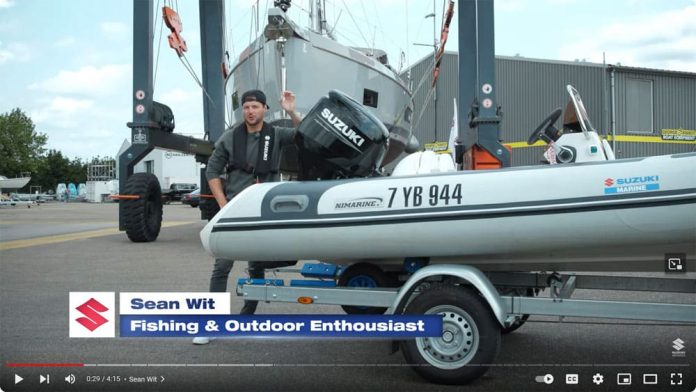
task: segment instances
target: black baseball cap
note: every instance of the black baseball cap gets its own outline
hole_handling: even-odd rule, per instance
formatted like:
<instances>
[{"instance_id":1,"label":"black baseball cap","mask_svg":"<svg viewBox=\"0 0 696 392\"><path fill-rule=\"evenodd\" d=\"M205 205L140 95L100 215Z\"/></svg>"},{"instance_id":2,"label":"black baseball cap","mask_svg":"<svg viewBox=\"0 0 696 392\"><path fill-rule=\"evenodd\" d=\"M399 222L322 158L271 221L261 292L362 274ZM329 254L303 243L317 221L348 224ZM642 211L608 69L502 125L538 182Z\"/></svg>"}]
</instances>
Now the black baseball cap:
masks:
<instances>
[{"instance_id":1,"label":"black baseball cap","mask_svg":"<svg viewBox=\"0 0 696 392\"><path fill-rule=\"evenodd\" d=\"M242 100L241 98L242 106L245 102L249 102L256 101L266 106L266 108L270 108L267 104L266 96L262 91L258 90L249 90L242 95Z\"/></svg>"}]
</instances>

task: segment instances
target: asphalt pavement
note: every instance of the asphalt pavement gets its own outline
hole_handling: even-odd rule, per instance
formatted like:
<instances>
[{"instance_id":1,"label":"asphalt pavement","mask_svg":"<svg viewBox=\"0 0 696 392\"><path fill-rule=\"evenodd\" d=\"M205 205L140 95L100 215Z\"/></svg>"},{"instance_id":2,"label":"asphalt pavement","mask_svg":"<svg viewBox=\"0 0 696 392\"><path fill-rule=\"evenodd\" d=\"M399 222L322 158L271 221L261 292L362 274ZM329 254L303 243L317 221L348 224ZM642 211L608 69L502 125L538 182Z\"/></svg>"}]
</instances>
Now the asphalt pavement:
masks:
<instances>
[{"instance_id":1,"label":"asphalt pavement","mask_svg":"<svg viewBox=\"0 0 696 392\"><path fill-rule=\"evenodd\" d=\"M198 234L204 224L195 208L179 204L165 205L165 225L155 243L132 243L117 228L117 204L49 203L38 206L0 209L0 385L3 391L75 391L110 390L139 391L197 391L218 390L241 391L456 391L693 391L696 387L694 356L696 349L696 327L675 324L571 318L533 317L515 333L504 336L497 360L483 377L466 386L432 385L418 376L406 363L400 352L390 353L391 343L382 340L280 339L218 339L205 346L192 346L190 338L111 338L81 339L68 337L68 300L70 291L157 292L206 292L213 260L201 247ZM694 294L608 292L578 290L578 297L620 300L696 303ZM339 307L292 304L261 303L258 314L341 314ZM246 263L239 262L232 271L233 280L245 274ZM675 356L674 340L683 340L685 356ZM618 385L620 374L631 373L631 385ZM643 374L656 375L657 385L644 385ZM535 376L553 375L552 384L535 381ZM232 309L241 309L242 299L232 294ZM567 384L566 375L577 374L578 384ZM602 385L592 383L595 374L603 375Z\"/></svg>"}]
</instances>

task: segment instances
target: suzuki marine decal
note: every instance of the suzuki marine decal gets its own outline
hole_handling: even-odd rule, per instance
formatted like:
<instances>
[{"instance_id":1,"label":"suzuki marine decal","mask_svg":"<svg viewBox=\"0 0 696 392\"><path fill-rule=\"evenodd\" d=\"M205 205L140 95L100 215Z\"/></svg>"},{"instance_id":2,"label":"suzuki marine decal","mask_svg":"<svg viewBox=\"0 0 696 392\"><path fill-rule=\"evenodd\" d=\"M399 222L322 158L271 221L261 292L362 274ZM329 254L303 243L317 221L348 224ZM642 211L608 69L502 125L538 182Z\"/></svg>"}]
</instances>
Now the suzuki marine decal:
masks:
<instances>
[{"instance_id":1,"label":"suzuki marine decal","mask_svg":"<svg viewBox=\"0 0 696 392\"><path fill-rule=\"evenodd\" d=\"M349 199L336 201L334 207L335 210L349 210L363 209L378 208L383 207L384 203L382 198L378 197L362 197L364 198Z\"/></svg>"},{"instance_id":2,"label":"suzuki marine decal","mask_svg":"<svg viewBox=\"0 0 696 392\"><path fill-rule=\"evenodd\" d=\"M660 190L659 180L659 176L655 175L651 176L617 178L606 178L604 181L604 194L617 194L639 192Z\"/></svg>"}]
</instances>

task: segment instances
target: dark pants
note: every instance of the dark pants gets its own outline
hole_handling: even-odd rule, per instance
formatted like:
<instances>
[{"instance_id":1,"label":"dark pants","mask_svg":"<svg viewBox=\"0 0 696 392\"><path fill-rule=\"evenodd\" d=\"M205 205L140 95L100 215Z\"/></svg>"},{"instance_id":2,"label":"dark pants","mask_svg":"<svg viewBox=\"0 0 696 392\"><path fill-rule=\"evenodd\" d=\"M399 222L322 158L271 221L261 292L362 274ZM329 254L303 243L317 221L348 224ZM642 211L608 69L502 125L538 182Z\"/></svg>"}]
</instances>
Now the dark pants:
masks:
<instances>
[{"instance_id":1,"label":"dark pants","mask_svg":"<svg viewBox=\"0 0 696 392\"><path fill-rule=\"evenodd\" d=\"M216 259L210 282L210 292L227 292L227 281L234 262L233 260L220 259ZM265 275L265 269L271 269L295 265L298 261L249 261L249 277L253 279L264 279ZM239 314L254 314L258 304L258 301L245 300L242 308Z\"/></svg>"}]
</instances>

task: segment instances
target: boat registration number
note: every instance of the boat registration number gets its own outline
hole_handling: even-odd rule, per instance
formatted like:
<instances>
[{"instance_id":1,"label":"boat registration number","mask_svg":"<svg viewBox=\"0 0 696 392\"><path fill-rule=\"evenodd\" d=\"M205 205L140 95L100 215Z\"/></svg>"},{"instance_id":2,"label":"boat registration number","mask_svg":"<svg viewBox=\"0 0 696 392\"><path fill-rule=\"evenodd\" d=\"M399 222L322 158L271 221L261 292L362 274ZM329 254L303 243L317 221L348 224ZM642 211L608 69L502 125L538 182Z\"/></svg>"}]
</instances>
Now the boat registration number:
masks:
<instances>
[{"instance_id":1,"label":"boat registration number","mask_svg":"<svg viewBox=\"0 0 696 392\"><path fill-rule=\"evenodd\" d=\"M415 207L428 206L432 207L452 205L461 205L462 199L461 184L456 184L452 186L448 184L439 185L435 184L428 187L418 186L394 187L388 188L390 193L388 205L388 208Z\"/></svg>"}]
</instances>

